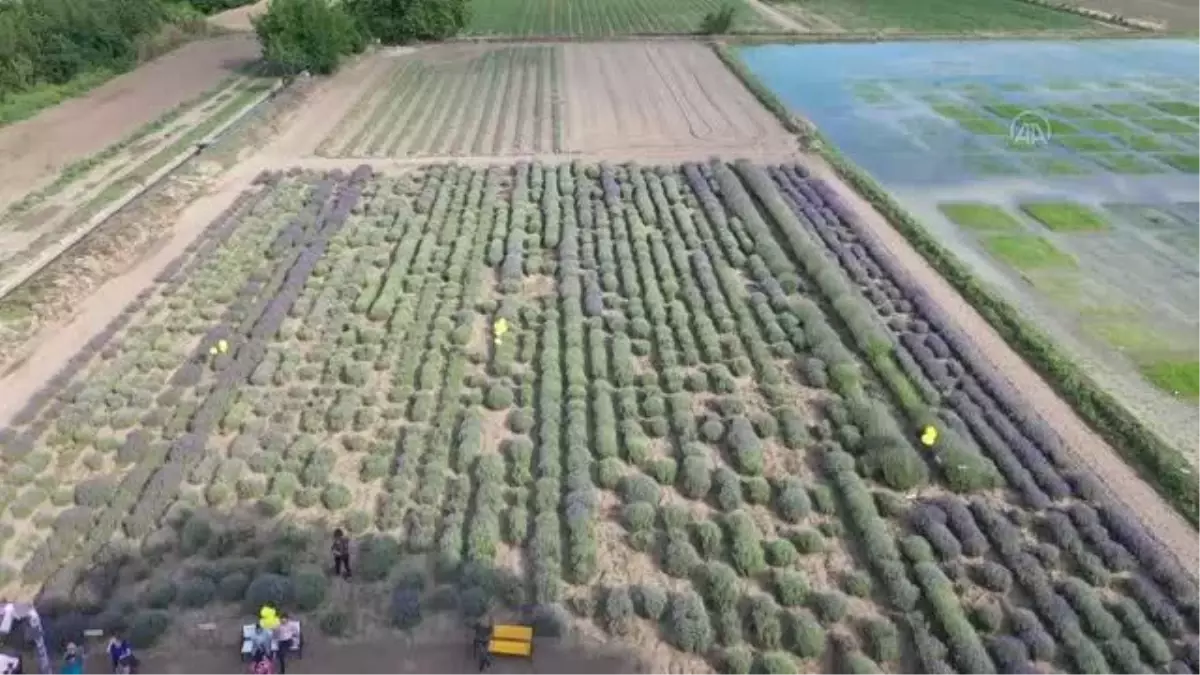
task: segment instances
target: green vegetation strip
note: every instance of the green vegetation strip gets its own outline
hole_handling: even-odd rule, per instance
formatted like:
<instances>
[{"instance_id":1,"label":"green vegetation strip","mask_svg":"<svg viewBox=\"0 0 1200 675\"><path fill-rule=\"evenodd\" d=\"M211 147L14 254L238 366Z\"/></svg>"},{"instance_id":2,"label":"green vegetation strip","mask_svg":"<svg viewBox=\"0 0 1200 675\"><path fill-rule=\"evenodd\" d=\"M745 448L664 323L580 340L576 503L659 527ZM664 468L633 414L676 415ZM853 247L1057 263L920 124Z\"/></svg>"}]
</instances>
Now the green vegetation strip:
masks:
<instances>
[{"instance_id":1,"label":"green vegetation strip","mask_svg":"<svg viewBox=\"0 0 1200 675\"><path fill-rule=\"evenodd\" d=\"M9 207L9 213L20 213L25 212L53 196L95 168L111 159L121 152L162 129L202 103L218 95L236 82L240 76L231 76L216 86L197 97L179 104L156 119L140 128L130 135L94 154L67 165L49 185L26 195Z\"/></svg>"},{"instance_id":2,"label":"green vegetation strip","mask_svg":"<svg viewBox=\"0 0 1200 675\"><path fill-rule=\"evenodd\" d=\"M996 258L1017 269L1025 271L1052 268L1069 268L1077 266L1075 259L1059 250L1043 237L1027 234L1001 234L997 235L986 235L982 238L985 248Z\"/></svg>"},{"instance_id":3,"label":"green vegetation strip","mask_svg":"<svg viewBox=\"0 0 1200 675\"><path fill-rule=\"evenodd\" d=\"M1058 392L1148 483L1154 487L1193 525L1200 523L1200 478L1185 457L1148 429L1123 406L1063 353L1053 341L1022 317L1017 310L980 282L963 263L942 247L930 233L893 200L889 194L868 175L844 157L814 130L803 130L781 101L754 75L728 45L714 44L716 53L768 110L772 111L790 131L816 136L815 149L861 194L958 290L1007 342L1046 378Z\"/></svg>"},{"instance_id":4,"label":"green vegetation strip","mask_svg":"<svg viewBox=\"0 0 1200 675\"><path fill-rule=\"evenodd\" d=\"M1160 389L1192 401L1200 400L1200 362L1195 360L1183 361L1164 360L1150 363L1142 366L1141 371L1145 377Z\"/></svg>"},{"instance_id":5,"label":"green vegetation strip","mask_svg":"<svg viewBox=\"0 0 1200 675\"><path fill-rule=\"evenodd\" d=\"M1019 221L1001 207L990 204L975 202L946 202L938 205L939 210L952 222L966 229L983 232L1020 232L1023 228Z\"/></svg>"},{"instance_id":6,"label":"green vegetation strip","mask_svg":"<svg viewBox=\"0 0 1200 675\"><path fill-rule=\"evenodd\" d=\"M1108 222L1099 214L1087 207L1073 202L1061 201L1024 202L1019 206L1024 212L1054 232L1087 232L1104 231L1110 229Z\"/></svg>"},{"instance_id":7,"label":"green vegetation strip","mask_svg":"<svg viewBox=\"0 0 1200 675\"><path fill-rule=\"evenodd\" d=\"M77 211L78 217L84 219L92 217L108 205L139 185L189 148L204 138L270 88L270 84L258 83L241 91L219 109L168 146L155 153L129 173L110 184Z\"/></svg>"}]
</instances>

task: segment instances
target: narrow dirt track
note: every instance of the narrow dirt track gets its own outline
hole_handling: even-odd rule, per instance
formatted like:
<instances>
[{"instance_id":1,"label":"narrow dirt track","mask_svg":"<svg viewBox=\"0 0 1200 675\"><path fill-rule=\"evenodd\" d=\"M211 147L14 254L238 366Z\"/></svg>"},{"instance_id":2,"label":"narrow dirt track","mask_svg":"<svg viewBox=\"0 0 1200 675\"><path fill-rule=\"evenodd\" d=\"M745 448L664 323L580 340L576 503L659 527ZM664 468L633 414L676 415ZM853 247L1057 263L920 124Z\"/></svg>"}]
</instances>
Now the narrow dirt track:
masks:
<instances>
[{"instance_id":1,"label":"narrow dirt track","mask_svg":"<svg viewBox=\"0 0 1200 675\"><path fill-rule=\"evenodd\" d=\"M233 35L193 42L112 80L87 94L49 109L31 119L0 129L0 207L50 181L67 165L97 152L129 135L174 107L211 89L222 80L258 58L259 46L252 35Z\"/></svg>"},{"instance_id":2,"label":"narrow dirt track","mask_svg":"<svg viewBox=\"0 0 1200 675\"><path fill-rule=\"evenodd\" d=\"M252 18L266 11L267 0L260 0L255 3L232 9L214 15L209 18L210 23L228 30L243 31L253 31Z\"/></svg>"},{"instance_id":3,"label":"narrow dirt track","mask_svg":"<svg viewBox=\"0 0 1200 675\"><path fill-rule=\"evenodd\" d=\"M971 336L982 354L1061 437L1067 449L1107 487L1115 500L1126 505L1177 559L1183 567L1195 574L1200 562L1197 532L1100 437L1078 417L1030 365L1025 362L990 325L909 243L871 204L841 180L829 164L816 156L806 156L804 163L815 175L836 188L842 199L858 213L902 266L925 288L937 303L967 335Z\"/></svg>"}]
</instances>

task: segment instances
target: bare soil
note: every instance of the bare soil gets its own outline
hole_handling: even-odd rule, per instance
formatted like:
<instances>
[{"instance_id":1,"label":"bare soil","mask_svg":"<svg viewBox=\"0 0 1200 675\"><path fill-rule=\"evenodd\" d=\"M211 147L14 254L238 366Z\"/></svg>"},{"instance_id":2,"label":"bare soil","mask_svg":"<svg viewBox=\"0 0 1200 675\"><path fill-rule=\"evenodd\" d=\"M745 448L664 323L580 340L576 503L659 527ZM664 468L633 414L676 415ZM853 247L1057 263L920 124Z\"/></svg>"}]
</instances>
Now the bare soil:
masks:
<instances>
[{"instance_id":1,"label":"bare soil","mask_svg":"<svg viewBox=\"0 0 1200 675\"><path fill-rule=\"evenodd\" d=\"M267 0L260 0L254 3L231 9L209 17L209 23L229 30L242 31L253 31L252 18L266 11Z\"/></svg>"},{"instance_id":2,"label":"bare soil","mask_svg":"<svg viewBox=\"0 0 1200 675\"><path fill-rule=\"evenodd\" d=\"M1194 30L1200 21L1200 4L1186 0L1090 0L1076 1L1068 0L1068 4L1105 12L1119 16L1137 19L1142 19L1165 24L1168 30Z\"/></svg>"},{"instance_id":3,"label":"bare soil","mask_svg":"<svg viewBox=\"0 0 1200 675\"><path fill-rule=\"evenodd\" d=\"M127 136L172 108L209 90L226 77L256 60L260 49L252 36L234 35L193 42L112 80L84 96L66 102L25 121L0 129L0 198L2 207L51 180L67 165L95 153Z\"/></svg>"},{"instance_id":4,"label":"bare soil","mask_svg":"<svg viewBox=\"0 0 1200 675\"><path fill-rule=\"evenodd\" d=\"M1100 481L1108 487L1113 498L1127 506L1179 561L1184 569L1196 570L1200 565L1196 531L1147 484L1136 473L1107 443L1085 424L1040 375L1018 355L990 325L869 203L841 180L827 163L815 156L806 156L804 162L815 176L827 182L837 190L841 198L873 228L883 244L902 266L913 275L962 330L973 338L980 351L1023 397L1027 404L1042 415L1046 422L1058 432L1067 448L1083 466L1089 467Z\"/></svg>"},{"instance_id":5,"label":"bare soil","mask_svg":"<svg viewBox=\"0 0 1200 675\"><path fill-rule=\"evenodd\" d=\"M342 105L346 112L324 140L304 153L334 158L351 157L473 160L498 157L621 158L704 157L721 152L745 157L790 154L796 142L751 96L706 46L692 42L655 41L647 43L538 45L446 45L423 48L409 55L378 54L362 74L338 76L359 84L364 74L376 79L363 89L357 105L335 99L328 106Z\"/></svg>"}]
</instances>

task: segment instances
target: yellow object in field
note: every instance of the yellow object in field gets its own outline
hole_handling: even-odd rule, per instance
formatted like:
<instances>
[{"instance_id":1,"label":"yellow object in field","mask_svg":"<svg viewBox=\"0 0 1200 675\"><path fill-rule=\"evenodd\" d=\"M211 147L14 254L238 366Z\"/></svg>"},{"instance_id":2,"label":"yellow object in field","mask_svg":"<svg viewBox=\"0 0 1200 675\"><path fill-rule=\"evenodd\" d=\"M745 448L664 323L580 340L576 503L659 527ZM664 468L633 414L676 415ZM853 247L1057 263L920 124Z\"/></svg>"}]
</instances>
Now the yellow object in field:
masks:
<instances>
[{"instance_id":1,"label":"yellow object in field","mask_svg":"<svg viewBox=\"0 0 1200 675\"><path fill-rule=\"evenodd\" d=\"M260 611L259 625L266 630L273 630L279 626L281 622L274 608L267 606L263 606Z\"/></svg>"},{"instance_id":2,"label":"yellow object in field","mask_svg":"<svg viewBox=\"0 0 1200 675\"><path fill-rule=\"evenodd\" d=\"M507 333L509 325L506 319L500 318L493 323L494 335L498 338Z\"/></svg>"},{"instance_id":3,"label":"yellow object in field","mask_svg":"<svg viewBox=\"0 0 1200 675\"><path fill-rule=\"evenodd\" d=\"M209 354L215 356L218 352L216 345L209 348Z\"/></svg>"},{"instance_id":4,"label":"yellow object in field","mask_svg":"<svg viewBox=\"0 0 1200 675\"><path fill-rule=\"evenodd\" d=\"M927 425L923 430L920 439L925 446L932 446L936 443L938 435L937 429L931 425Z\"/></svg>"},{"instance_id":5,"label":"yellow object in field","mask_svg":"<svg viewBox=\"0 0 1200 675\"><path fill-rule=\"evenodd\" d=\"M218 352L223 354L228 351L228 344L225 339L220 339L217 343L217 348Z\"/></svg>"}]
</instances>

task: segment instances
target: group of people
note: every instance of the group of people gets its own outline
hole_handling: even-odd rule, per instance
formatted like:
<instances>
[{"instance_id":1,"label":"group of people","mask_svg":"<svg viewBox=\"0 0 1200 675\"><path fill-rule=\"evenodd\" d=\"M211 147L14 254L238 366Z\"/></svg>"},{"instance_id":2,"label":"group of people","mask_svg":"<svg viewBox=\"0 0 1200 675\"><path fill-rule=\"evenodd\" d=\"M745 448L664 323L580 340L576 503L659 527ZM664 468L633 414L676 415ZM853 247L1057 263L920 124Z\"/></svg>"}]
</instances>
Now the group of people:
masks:
<instances>
[{"instance_id":1,"label":"group of people","mask_svg":"<svg viewBox=\"0 0 1200 675\"><path fill-rule=\"evenodd\" d=\"M130 643L119 634L114 634L110 639L107 645L107 651L113 673L119 675L129 675L135 672L138 664ZM75 642L69 642L65 649L63 666L60 672L66 675L81 675L83 672L85 655Z\"/></svg>"},{"instance_id":2,"label":"group of people","mask_svg":"<svg viewBox=\"0 0 1200 675\"><path fill-rule=\"evenodd\" d=\"M260 675L272 674L277 661L280 674L286 673L286 660L289 653L296 647L299 636L297 632L297 624L291 620L287 613L277 613L273 607L265 606L260 610L260 616L251 639L251 659L253 672Z\"/></svg>"},{"instance_id":3,"label":"group of people","mask_svg":"<svg viewBox=\"0 0 1200 675\"><path fill-rule=\"evenodd\" d=\"M297 623L293 622L286 613L277 613L273 607L263 607L253 634L250 638L252 645L251 659L253 672L259 674L274 673L276 661L280 675L285 674L287 655L298 645ZM126 675L136 672L137 660L128 641L115 634L109 641L107 649L114 675ZM341 528L334 530L331 549L334 575L349 579L351 574L350 563L350 542ZM66 645L63 665L60 672L66 675L78 675L83 673L84 655L76 643L72 642ZM22 669L19 660L15 670L6 669L6 673L21 673Z\"/></svg>"}]
</instances>

